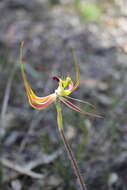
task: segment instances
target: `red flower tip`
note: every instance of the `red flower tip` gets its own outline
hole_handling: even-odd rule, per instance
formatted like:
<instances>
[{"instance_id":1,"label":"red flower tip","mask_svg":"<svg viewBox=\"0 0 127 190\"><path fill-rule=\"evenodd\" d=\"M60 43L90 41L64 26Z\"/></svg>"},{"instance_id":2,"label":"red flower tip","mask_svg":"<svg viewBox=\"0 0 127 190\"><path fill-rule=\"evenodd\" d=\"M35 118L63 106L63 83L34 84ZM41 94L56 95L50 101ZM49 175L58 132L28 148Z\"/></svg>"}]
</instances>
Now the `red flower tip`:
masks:
<instances>
[{"instance_id":1,"label":"red flower tip","mask_svg":"<svg viewBox=\"0 0 127 190\"><path fill-rule=\"evenodd\" d=\"M53 80L59 82L60 80L57 76L53 76L52 79Z\"/></svg>"}]
</instances>

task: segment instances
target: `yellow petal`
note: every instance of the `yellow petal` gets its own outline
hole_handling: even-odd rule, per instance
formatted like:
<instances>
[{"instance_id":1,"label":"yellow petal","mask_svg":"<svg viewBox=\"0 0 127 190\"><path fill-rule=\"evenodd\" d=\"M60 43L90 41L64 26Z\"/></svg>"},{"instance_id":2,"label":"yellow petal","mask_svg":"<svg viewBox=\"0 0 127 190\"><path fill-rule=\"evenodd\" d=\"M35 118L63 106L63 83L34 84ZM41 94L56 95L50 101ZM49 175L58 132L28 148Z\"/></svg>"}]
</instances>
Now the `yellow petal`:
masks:
<instances>
[{"instance_id":1,"label":"yellow petal","mask_svg":"<svg viewBox=\"0 0 127 190\"><path fill-rule=\"evenodd\" d=\"M32 107L38 110L42 110L46 108L51 104L54 102L55 102L56 98L55 92L54 94L52 94L46 97L48 99L41 101L36 101L32 96L28 96L29 102Z\"/></svg>"},{"instance_id":2,"label":"yellow petal","mask_svg":"<svg viewBox=\"0 0 127 190\"><path fill-rule=\"evenodd\" d=\"M29 102L31 106L35 108L40 110L45 108L49 105L55 101L56 97L55 93L49 95L44 97L40 97L36 96L32 89L31 89L30 85L27 80L24 70L24 68L23 64L24 64L22 60L22 51L23 43L21 44L20 55L20 62L21 72L24 83L25 88Z\"/></svg>"},{"instance_id":3,"label":"yellow petal","mask_svg":"<svg viewBox=\"0 0 127 190\"><path fill-rule=\"evenodd\" d=\"M71 90L72 93L78 86L80 82L80 74L78 64L76 62L76 82Z\"/></svg>"},{"instance_id":4,"label":"yellow petal","mask_svg":"<svg viewBox=\"0 0 127 190\"><path fill-rule=\"evenodd\" d=\"M77 63L75 63L76 67L76 82L74 85L72 81L71 82L69 89L65 90L66 94L67 95L71 94L78 86L80 82L80 75L79 68Z\"/></svg>"}]
</instances>

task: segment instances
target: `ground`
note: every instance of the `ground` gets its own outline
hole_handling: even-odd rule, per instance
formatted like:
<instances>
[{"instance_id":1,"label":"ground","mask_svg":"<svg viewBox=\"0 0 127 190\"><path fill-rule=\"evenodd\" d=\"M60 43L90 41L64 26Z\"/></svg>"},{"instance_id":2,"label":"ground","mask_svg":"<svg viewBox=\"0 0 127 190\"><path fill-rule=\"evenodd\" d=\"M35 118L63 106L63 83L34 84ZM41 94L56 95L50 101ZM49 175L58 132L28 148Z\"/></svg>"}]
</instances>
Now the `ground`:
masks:
<instances>
[{"instance_id":1,"label":"ground","mask_svg":"<svg viewBox=\"0 0 127 190\"><path fill-rule=\"evenodd\" d=\"M125 0L103 1L98 0L95 7L95 1L90 1L88 10L80 7L87 6L82 4L83 1L63 0L54 1L38 0L27 1L23 0L5 0L0 2L0 89L1 115L0 125L1 151L1 178L0 183L1 189L10 190L31 190L40 189L51 190L53 189L62 190L66 189L71 190L79 189L77 181L60 138L57 128L55 106L51 106L45 110L41 111L36 111L28 104L19 67L19 56L20 42L24 40L24 53L25 69L30 83L35 92L40 96L44 96L54 91L57 85L52 79L52 76L59 76L66 77L69 73L75 81L75 71L74 60L72 52L75 56L79 65L81 76L81 80L79 88L72 95L73 97L85 100L95 105L97 110L88 109L103 116L101 119L93 119L75 112L62 105L65 132L74 151L82 174L89 190L127 190L127 169L126 165L127 155L126 147L127 141L127 119L126 115L127 109L127 77L126 73L127 69L127 51L126 38L127 34L126 7L127 4ZM87 108L81 104L80 106L85 109ZM92 15L94 11L94 18Z\"/></svg>"}]
</instances>

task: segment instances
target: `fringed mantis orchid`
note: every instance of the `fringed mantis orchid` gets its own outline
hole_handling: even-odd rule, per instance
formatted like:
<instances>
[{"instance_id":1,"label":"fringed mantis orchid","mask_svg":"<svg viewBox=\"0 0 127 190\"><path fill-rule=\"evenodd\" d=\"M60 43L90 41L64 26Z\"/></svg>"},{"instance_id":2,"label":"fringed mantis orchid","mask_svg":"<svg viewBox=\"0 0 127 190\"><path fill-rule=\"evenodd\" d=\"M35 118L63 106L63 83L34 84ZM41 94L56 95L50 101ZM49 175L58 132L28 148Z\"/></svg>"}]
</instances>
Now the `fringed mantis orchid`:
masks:
<instances>
[{"instance_id":1,"label":"fringed mantis orchid","mask_svg":"<svg viewBox=\"0 0 127 190\"><path fill-rule=\"evenodd\" d=\"M24 84L28 99L29 102L32 107L38 110L42 110L48 107L50 104L55 103L57 112L57 119L59 131L61 135L63 141L74 169L77 176L79 180L80 188L82 190L86 190L86 187L84 181L82 177L76 161L75 157L69 144L64 134L63 128L62 117L61 106L60 101L66 105L70 108L78 112L83 114L88 115L95 118L98 117L98 118L101 117L101 116L88 112L80 108L71 102L70 100L72 100L86 104L91 105L89 106L95 107L89 103L82 100L76 99L69 96L72 92L76 90L79 85L80 79L80 75L79 68L77 63L75 63L76 67L76 81L74 84L70 76L68 76L64 79L62 79L56 76L53 77L53 81L54 80L58 82L58 88L51 94L47 96L43 97L38 97L33 91L27 79L24 71L23 60L23 42L21 43L20 54L20 60L21 72L24 83Z\"/></svg>"},{"instance_id":2,"label":"fringed mantis orchid","mask_svg":"<svg viewBox=\"0 0 127 190\"><path fill-rule=\"evenodd\" d=\"M21 68L22 76L24 82L25 88L27 94L28 100L31 106L34 108L38 110L42 110L46 108L51 104L55 102L56 102L57 98L58 99L70 108L74 110L83 114L88 115L92 117L99 117L101 116L91 113L90 113L82 109L75 105L71 102L68 100L70 99L86 104L91 105L89 106L95 107L89 103L82 100L76 99L69 96L74 90L76 90L79 84L80 80L80 76L78 64L76 62L76 83L73 83L71 77L67 76L66 79L62 80L61 78L54 76L53 79L54 80L58 82L58 87L55 91L55 92L49 95L44 97L40 97L36 96L32 89L31 88L29 83L27 79L25 74L24 69L22 58L22 49L21 47L20 54L20 64Z\"/></svg>"}]
</instances>

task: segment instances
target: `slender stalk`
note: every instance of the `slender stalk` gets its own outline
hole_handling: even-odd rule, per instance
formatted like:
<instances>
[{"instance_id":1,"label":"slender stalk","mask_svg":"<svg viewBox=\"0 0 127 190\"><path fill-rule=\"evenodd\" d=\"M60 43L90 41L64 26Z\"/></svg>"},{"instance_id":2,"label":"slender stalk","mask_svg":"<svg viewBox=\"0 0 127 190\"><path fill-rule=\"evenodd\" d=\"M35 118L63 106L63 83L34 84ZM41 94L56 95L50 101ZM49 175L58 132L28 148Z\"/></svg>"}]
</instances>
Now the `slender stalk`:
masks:
<instances>
[{"instance_id":1,"label":"slender stalk","mask_svg":"<svg viewBox=\"0 0 127 190\"><path fill-rule=\"evenodd\" d=\"M80 190L87 190L86 186L84 182L84 180L82 176L79 168L74 154L68 141L66 137L65 136L63 128L62 115L61 106L59 101L56 101L57 118L58 128L62 139L67 152L70 160L72 164L74 170L79 182L80 186Z\"/></svg>"}]
</instances>

